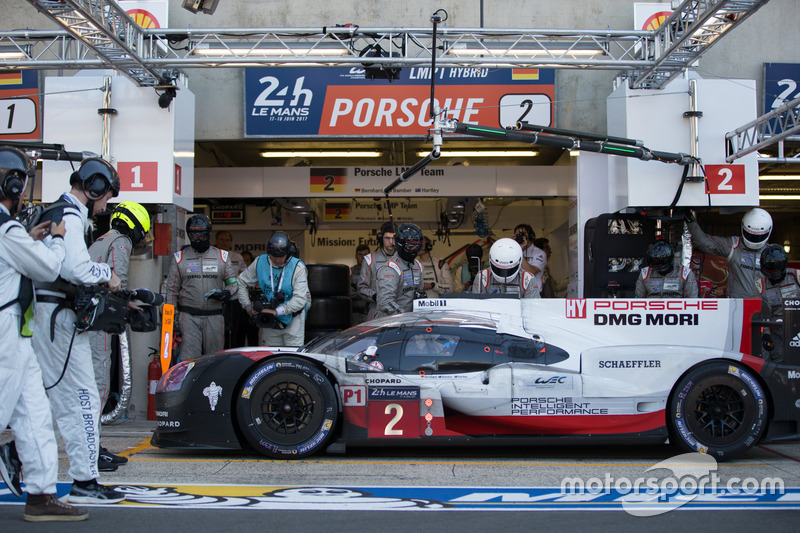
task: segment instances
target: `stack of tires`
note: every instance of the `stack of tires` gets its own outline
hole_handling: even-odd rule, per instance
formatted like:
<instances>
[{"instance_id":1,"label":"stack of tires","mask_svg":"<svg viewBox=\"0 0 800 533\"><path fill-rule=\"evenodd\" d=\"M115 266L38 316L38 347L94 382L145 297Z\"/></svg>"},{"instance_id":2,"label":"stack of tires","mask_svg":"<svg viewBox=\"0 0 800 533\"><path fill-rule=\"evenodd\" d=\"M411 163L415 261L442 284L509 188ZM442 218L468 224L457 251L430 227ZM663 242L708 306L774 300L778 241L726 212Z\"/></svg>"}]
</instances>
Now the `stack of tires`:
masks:
<instances>
[{"instance_id":1,"label":"stack of tires","mask_svg":"<svg viewBox=\"0 0 800 533\"><path fill-rule=\"evenodd\" d=\"M306 342L330 332L336 331L350 327L352 304L349 296L350 286L350 268L343 264L308 264L308 283L312 298L312 304L306 318L305 335Z\"/></svg>"}]
</instances>

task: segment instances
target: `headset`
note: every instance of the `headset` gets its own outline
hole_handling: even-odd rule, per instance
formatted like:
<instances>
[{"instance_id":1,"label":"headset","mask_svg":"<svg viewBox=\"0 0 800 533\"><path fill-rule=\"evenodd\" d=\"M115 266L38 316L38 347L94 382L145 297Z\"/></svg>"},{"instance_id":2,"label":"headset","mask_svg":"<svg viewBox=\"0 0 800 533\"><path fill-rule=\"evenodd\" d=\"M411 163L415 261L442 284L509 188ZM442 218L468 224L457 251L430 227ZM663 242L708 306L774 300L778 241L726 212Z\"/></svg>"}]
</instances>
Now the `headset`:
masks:
<instances>
[{"instance_id":1,"label":"headset","mask_svg":"<svg viewBox=\"0 0 800 533\"><path fill-rule=\"evenodd\" d=\"M120 187L120 183L118 175L116 171L110 164L103 160L97 157L85 159L81 164L78 170L72 173L70 180L70 184L74 184L79 183L81 188L90 200L97 200L105 196L109 191L113 191L115 198L119 193Z\"/></svg>"},{"instance_id":2,"label":"headset","mask_svg":"<svg viewBox=\"0 0 800 533\"><path fill-rule=\"evenodd\" d=\"M2 170L2 183L0 183L0 192L3 197L16 202L23 193L27 184L27 180L32 174L32 169L30 160L24 152L13 147L2 147L2 160L0 160L0 170Z\"/></svg>"},{"instance_id":3,"label":"headset","mask_svg":"<svg viewBox=\"0 0 800 533\"><path fill-rule=\"evenodd\" d=\"M384 234L389 232L394 233L396 229L393 222L387 221L382 224L380 228L376 234L376 236L379 246L381 246Z\"/></svg>"},{"instance_id":4,"label":"headset","mask_svg":"<svg viewBox=\"0 0 800 533\"><path fill-rule=\"evenodd\" d=\"M433 247L433 243L430 238L426 237L423 237L424 241L424 250L428 252L430 252L431 251Z\"/></svg>"}]
</instances>

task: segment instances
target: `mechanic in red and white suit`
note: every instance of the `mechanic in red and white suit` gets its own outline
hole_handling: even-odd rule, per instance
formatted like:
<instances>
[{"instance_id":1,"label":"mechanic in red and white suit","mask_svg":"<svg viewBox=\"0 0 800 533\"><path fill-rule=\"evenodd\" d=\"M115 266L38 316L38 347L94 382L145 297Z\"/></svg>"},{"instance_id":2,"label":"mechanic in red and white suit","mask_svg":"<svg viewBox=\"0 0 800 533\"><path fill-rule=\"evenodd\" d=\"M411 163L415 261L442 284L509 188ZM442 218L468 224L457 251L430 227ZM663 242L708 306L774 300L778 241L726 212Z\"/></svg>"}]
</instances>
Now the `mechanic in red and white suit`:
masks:
<instances>
[{"instance_id":1,"label":"mechanic in red and white suit","mask_svg":"<svg viewBox=\"0 0 800 533\"><path fill-rule=\"evenodd\" d=\"M376 317L380 317L413 311L413 300L419 297L424 298L422 266L416 257L423 245L423 233L417 225L405 223L399 226L395 234L394 240L396 249L395 253L386 264L377 271L377 312Z\"/></svg>"},{"instance_id":2,"label":"mechanic in red and white suit","mask_svg":"<svg viewBox=\"0 0 800 533\"><path fill-rule=\"evenodd\" d=\"M641 269L640 274L635 286L635 298L698 298L698 286L693 271L688 267L676 266L674 253L671 245L663 238L655 241L648 247L647 256L648 266Z\"/></svg>"},{"instance_id":3,"label":"mechanic in red and white suit","mask_svg":"<svg viewBox=\"0 0 800 533\"><path fill-rule=\"evenodd\" d=\"M515 239L503 238L495 242L490 249L490 268L483 269L475 279L472 286L472 292L478 294L517 294L521 298L541 298L540 289L535 276L531 273L521 268L523 253L521 246Z\"/></svg>"},{"instance_id":4,"label":"mechanic in red and white suit","mask_svg":"<svg viewBox=\"0 0 800 533\"><path fill-rule=\"evenodd\" d=\"M179 360L183 361L206 354L211 354L224 349L224 326L223 303L236 296L238 291L238 283L235 271L229 260L228 252L209 245L212 227L210 220L204 214L196 214L187 219L186 232L191 245L175 253L167 277L164 302L176 306L175 323L182 335Z\"/></svg>"},{"instance_id":5,"label":"mechanic in red and white suit","mask_svg":"<svg viewBox=\"0 0 800 533\"><path fill-rule=\"evenodd\" d=\"M769 309L770 317L774 319L782 319L784 314L784 299L800 299L800 275L795 268L787 268L788 260L786 253L780 245L770 244L765 247L761 254L760 261L760 270L762 275L756 281L756 290L760 293L763 306ZM774 347L770 358L774 360L782 358L783 350L783 328L770 328Z\"/></svg>"}]
</instances>

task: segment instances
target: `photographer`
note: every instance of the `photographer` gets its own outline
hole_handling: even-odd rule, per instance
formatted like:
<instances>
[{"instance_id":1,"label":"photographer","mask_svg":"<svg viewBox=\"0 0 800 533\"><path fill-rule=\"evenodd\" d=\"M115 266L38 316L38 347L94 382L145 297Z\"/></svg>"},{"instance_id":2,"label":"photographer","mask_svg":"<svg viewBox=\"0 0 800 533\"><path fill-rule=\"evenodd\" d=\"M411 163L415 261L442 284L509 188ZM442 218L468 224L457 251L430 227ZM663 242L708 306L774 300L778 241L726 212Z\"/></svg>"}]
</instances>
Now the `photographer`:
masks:
<instances>
[{"instance_id":1,"label":"photographer","mask_svg":"<svg viewBox=\"0 0 800 533\"><path fill-rule=\"evenodd\" d=\"M302 346L305 341L305 310L309 297L307 268L302 261L290 255L290 244L288 236L282 232L275 232L270 238L267 245L267 254L258 257L238 278L239 285L243 287L238 296L240 304L254 319L257 325L262 328L261 346ZM261 296L252 301L248 289L260 286Z\"/></svg>"},{"instance_id":2,"label":"photographer","mask_svg":"<svg viewBox=\"0 0 800 533\"><path fill-rule=\"evenodd\" d=\"M2 147L0 151L0 294L0 333L3 349L0 353L0 430L10 425L15 441L0 446L0 472L9 489L17 496L22 496L19 474L20 461L25 470L25 489L28 495L23 517L27 521L78 521L88 519L88 513L59 501L56 492L58 472L58 450L52 423L51 407L44 389L41 371L33 351L25 317L31 303L32 293L31 279L38 281L54 281L57 277L66 254L64 238L66 224L48 222L35 226L30 234L12 216L16 211L29 177L33 176L36 168L26 154L16 148ZM47 245L40 241L49 233L51 237Z\"/></svg>"},{"instance_id":3,"label":"photographer","mask_svg":"<svg viewBox=\"0 0 800 533\"><path fill-rule=\"evenodd\" d=\"M541 292L543 273L547 263L547 257L545 252L534 245L535 233L530 225L526 224L518 224L514 230L514 240L521 246L523 253L523 259L521 267L523 270L529 272L535 276L537 285Z\"/></svg>"},{"instance_id":4,"label":"photographer","mask_svg":"<svg viewBox=\"0 0 800 533\"><path fill-rule=\"evenodd\" d=\"M67 501L74 503L117 503L124 499L123 494L98 483L99 431L99 398L95 379L89 335L77 334L76 295L83 289L105 283L110 291L119 291L121 280L107 264L92 262L84 238L89 218L105 210L108 200L119 193L120 183L116 170L107 162L99 158L87 158L70 177L71 190L60 197L60 210L49 215L62 217L66 225L66 257L60 269L60 279L53 283L35 283L36 295L33 344L49 394L53 411L66 447L69 463L68 475L74 480ZM46 245L51 237L45 237Z\"/></svg>"},{"instance_id":5,"label":"photographer","mask_svg":"<svg viewBox=\"0 0 800 533\"><path fill-rule=\"evenodd\" d=\"M461 268L461 274L462 292L470 292L475 278L482 269L488 266L482 263L483 249L480 245L474 243L467 246L465 253L467 261Z\"/></svg>"},{"instance_id":6,"label":"photographer","mask_svg":"<svg viewBox=\"0 0 800 533\"><path fill-rule=\"evenodd\" d=\"M139 203L129 201L118 204L110 219L111 230L100 237L89 247L90 258L95 262L108 264L121 281L121 290L128 290L128 273L132 249L143 241L150 228L150 216L146 209ZM98 417L102 418L103 409L109 397L113 348L116 344L119 359L128 358L127 347L127 331L122 334L126 336L125 352L121 353L119 336L114 334L102 331L91 331L90 338L96 382L100 399ZM118 466L128 462L127 458L114 454L101 446L98 467L100 471L116 471Z\"/></svg>"}]
</instances>

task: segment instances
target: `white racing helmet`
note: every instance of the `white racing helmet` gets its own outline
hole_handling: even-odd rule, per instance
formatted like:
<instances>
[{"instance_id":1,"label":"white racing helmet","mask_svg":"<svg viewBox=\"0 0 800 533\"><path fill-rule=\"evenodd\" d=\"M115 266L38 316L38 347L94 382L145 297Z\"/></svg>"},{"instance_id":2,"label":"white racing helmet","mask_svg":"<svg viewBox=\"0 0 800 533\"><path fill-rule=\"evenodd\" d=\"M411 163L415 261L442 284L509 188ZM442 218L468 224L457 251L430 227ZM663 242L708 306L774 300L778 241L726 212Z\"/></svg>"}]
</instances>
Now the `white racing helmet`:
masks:
<instances>
[{"instance_id":1,"label":"white racing helmet","mask_svg":"<svg viewBox=\"0 0 800 533\"><path fill-rule=\"evenodd\" d=\"M490 269L495 280L500 283L509 283L518 275L521 265L521 261L523 256L521 246L514 239L506 238L501 238L492 245L490 249Z\"/></svg>"},{"instance_id":2,"label":"white racing helmet","mask_svg":"<svg viewBox=\"0 0 800 533\"><path fill-rule=\"evenodd\" d=\"M769 213L763 209L759 208L753 208L746 212L742 219L741 228L742 238L745 245L752 250L760 250L766 245L773 227L773 222Z\"/></svg>"}]
</instances>

